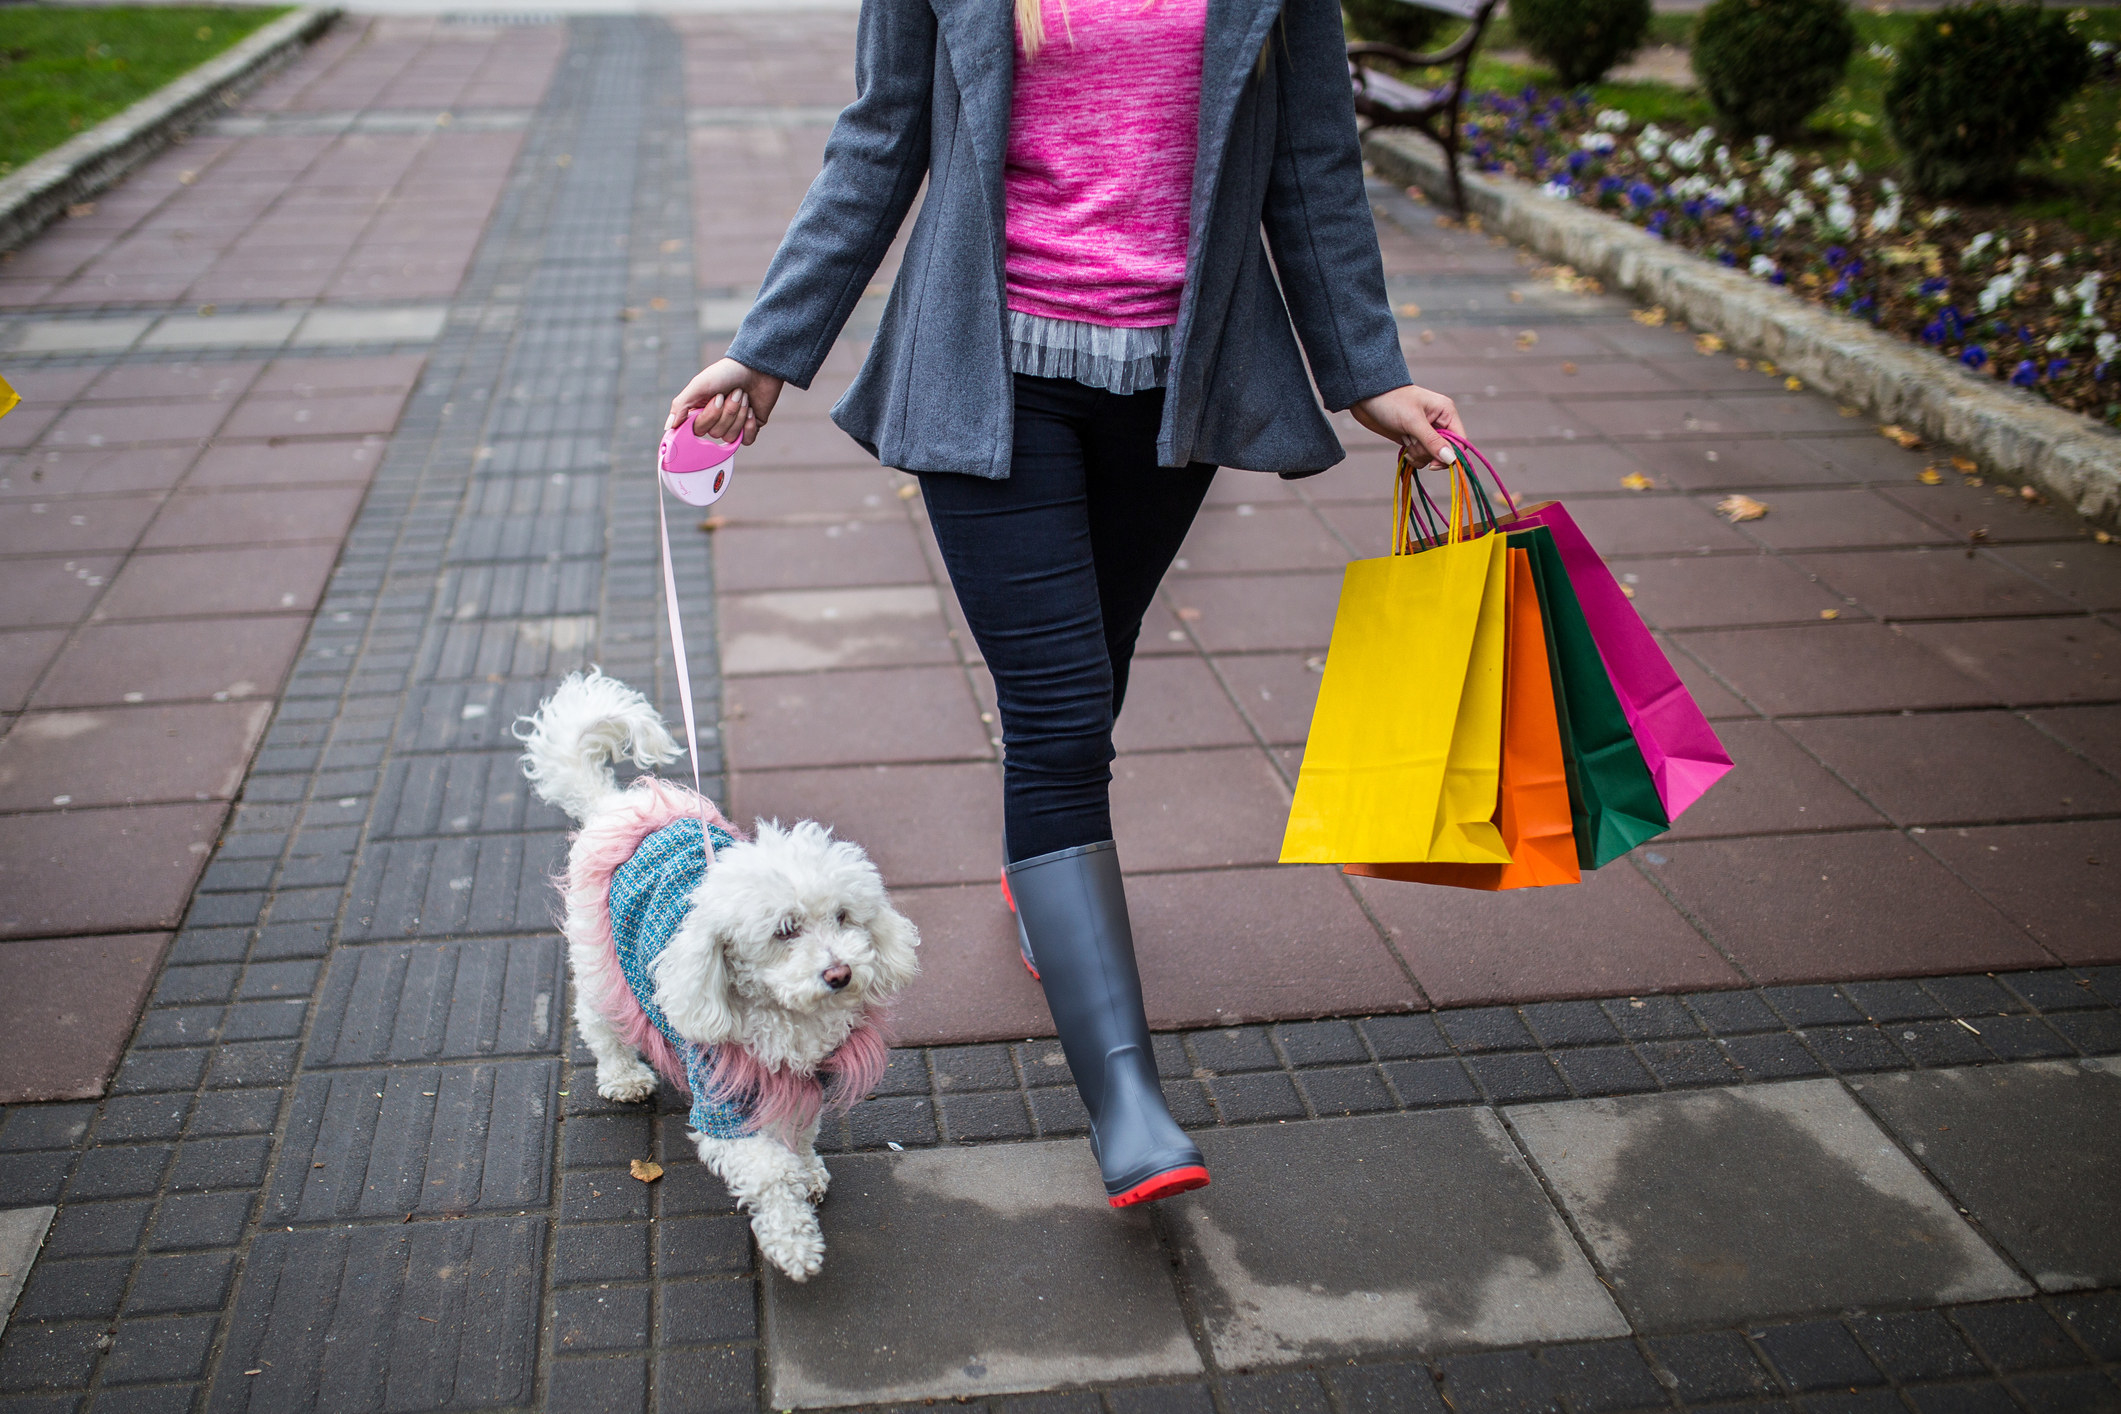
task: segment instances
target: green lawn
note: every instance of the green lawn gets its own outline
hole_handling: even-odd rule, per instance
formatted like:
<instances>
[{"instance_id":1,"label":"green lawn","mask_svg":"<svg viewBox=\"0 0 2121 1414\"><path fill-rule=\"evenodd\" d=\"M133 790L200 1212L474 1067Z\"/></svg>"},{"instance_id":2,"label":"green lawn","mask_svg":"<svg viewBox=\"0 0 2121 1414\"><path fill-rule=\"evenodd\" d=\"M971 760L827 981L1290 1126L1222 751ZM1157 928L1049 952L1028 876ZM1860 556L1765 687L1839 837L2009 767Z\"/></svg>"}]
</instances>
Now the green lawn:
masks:
<instances>
[{"instance_id":1,"label":"green lawn","mask_svg":"<svg viewBox=\"0 0 2121 1414\"><path fill-rule=\"evenodd\" d=\"M2056 149L2027 163L2023 188L2010 210L2021 217L2061 219L2092 240L2121 237L2121 85L2093 79L2065 109L2055 125ZM1852 155L1868 170L1890 171L1898 157L1882 119L1882 95L1890 69L1890 61L1870 48L1895 46L1919 17L1911 14L1877 14L1859 11L1852 14L1860 39L1843 84L1820 110L1811 139L1796 146L1837 162ZM1698 93L1653 83L1603 83L1593 89L1598 107L1620 107L1636 119L1688 131L1716 121L1711 107ZM1557 93L1559 81L1548 71L1498 63L1483 56L1473 65L1472 88L1515 92L1530 83ZM2076 31L2087 39L2121 42L2121 10L2102 8L2080 11ZM1651 43L1686 44L1689 16L1660 14ZM1483 44L1484 52L1513 47L1516 39L1498 25Z\"/></svg>"},{"instance_id":2,"label":"green lawn","mask_svg":"<svg viewBox=\"0 0 2121 1414\"><path fill-rule=\"evenodd\" d=\"M0 6L0 176L117 112L287 12L286 8L77 8Z\"/></svg>"}]
</instances>

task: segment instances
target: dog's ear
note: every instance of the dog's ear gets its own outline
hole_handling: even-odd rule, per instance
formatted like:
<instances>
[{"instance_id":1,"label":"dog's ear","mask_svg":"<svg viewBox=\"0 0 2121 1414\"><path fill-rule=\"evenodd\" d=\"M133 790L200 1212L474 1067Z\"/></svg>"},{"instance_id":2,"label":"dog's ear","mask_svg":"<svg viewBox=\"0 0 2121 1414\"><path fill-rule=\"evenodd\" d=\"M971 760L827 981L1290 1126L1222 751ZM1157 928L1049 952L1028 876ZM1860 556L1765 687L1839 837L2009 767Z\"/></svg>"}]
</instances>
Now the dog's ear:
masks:
<instances>
[{"instance_id":1,"label":"dog's ear","mask_svg":"<svg viewBox=\"0 0 2121 1414\"><path fill-rule=\"evenodd\" d=\"M678 1035L702 1045L715 1045L738 1036L740 1025L727 954L731 940L707 910L696 909L684 921L654 964L656 1000Z\"/></svg>"},{"instance_id":2,"label":"dog's ear","mask_svg":"<svg viewBox=\"0 0 2121 1414\"><path fill-rule=\"evenodd\" d=\"M886 901L867 925L874 947L877 991L886 996L900 991L918 975L920 968L917 954L920 938L916 927Z\"/></svg>"}]
</instances>

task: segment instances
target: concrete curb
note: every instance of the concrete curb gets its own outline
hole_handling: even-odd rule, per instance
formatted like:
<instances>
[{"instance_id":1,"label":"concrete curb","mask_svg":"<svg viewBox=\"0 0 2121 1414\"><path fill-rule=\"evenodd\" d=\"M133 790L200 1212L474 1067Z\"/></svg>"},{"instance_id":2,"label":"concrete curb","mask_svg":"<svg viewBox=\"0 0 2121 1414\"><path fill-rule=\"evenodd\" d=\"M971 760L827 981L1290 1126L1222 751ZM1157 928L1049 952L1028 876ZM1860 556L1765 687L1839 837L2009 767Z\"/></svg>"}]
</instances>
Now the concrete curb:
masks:
<instances>
[{"instance_id":1,"label":"concrete curb","mask_svg":"<svg viewBox=\"0 0 2121 1414\"><path fill-rule=\"evenodd\" d=\"M1465 173L1467 206L1492 230L1542 255L1669 310L1695 328L1717 332L1741 352L1764 356L1828 394L1935 440L1964 448L1984 466L2037 486L2088 519L2109 526L2121 523L2121 435L2022 391L1982 378L1922 349L1736 271L1719 267L1611 216L1545 195L1521 179ZM1401 131L1373 131L1364 138L1365 152L1378 174L1448 203L1448 176L1440 150L1425 137Z\"/></svg>"},{"instance_id":2,"label":"concrete curb","mask_svg":"<svg viewBox=\"0 0 2121 1414\"><path fill-rule=\"evenodd\" d=\"M140 164L261 81L332 24L341 12L335 8L303 8L272 22L226 52L188 72L119 113L29 163L0 182L0 251L18 249L70 206L112 186Z\"/></svg>"}]
</instances>

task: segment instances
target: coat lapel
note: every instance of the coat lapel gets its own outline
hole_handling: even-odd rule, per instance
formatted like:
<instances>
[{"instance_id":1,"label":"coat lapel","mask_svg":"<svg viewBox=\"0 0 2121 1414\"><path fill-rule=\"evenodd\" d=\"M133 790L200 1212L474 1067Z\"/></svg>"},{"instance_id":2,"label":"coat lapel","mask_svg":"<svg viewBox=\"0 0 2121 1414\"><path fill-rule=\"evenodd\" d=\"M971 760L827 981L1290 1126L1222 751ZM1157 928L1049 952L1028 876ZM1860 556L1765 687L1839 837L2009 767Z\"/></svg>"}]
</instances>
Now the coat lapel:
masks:
<instances>
[{"instance_id":1,"label":"coat lapel","mask_svg":"<svg viewBox=\"0 0 2121 1414\"><path fill-rule=\"evenodd\" d=\"M946 56L961 96L960 126L970 136L982 186L992 202L999 233L1002 173L1007 151L1014 86L1015 36L1012 0L931 0Z\"/></svg>"},{"instance_id":2,"label":"coat lapel","mask_svg":"<svg viewBox=\"0 0 2121 1414\"><path fill-rule=\"evenodd\" d=\"M1282 10L1283 0L1210 0L1203 51L1194 210L1196 225L1204 214L1197 204L1203 193L1211 195L1227 144L1233 114L1271 26Z\"/></svg>"}]
</instances>

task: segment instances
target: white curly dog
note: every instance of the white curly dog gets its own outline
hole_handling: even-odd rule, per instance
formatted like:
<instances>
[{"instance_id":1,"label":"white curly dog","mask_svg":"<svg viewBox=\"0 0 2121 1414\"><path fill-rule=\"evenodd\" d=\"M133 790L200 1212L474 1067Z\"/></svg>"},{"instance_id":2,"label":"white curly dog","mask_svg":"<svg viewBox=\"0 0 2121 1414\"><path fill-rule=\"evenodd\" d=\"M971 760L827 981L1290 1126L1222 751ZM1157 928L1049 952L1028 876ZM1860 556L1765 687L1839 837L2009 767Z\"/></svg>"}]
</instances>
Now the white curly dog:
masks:
<instances>
[{"instance_id":1,"label":"white curly dog","mask_svg":"<svg viewBox=\"0 0 2121 1414\"><path fill-rule=\"evenodd\" d=\"M516 731L525 744L524 769L539 796L579 821L562 886L579 1032L597 1060L597 1093L615 1101L646 1101L662 1076L693 1096L692 1133L700 1157L747 1212L764 1258L797 1282L821 1270L825 1245L814 1208L830 1179L813 1145L824 1107L852 1105L874 1088L888 1057L882 1007L918 973L918 932L888 901L879 873L861 849L808 820L786 829L762 820L748 841L702 795L649 775L621 790L612 765L622 755L647 768L682 755L659 715L641 694L593 669L571 675Z\"/></svg>"}]
</instances>

